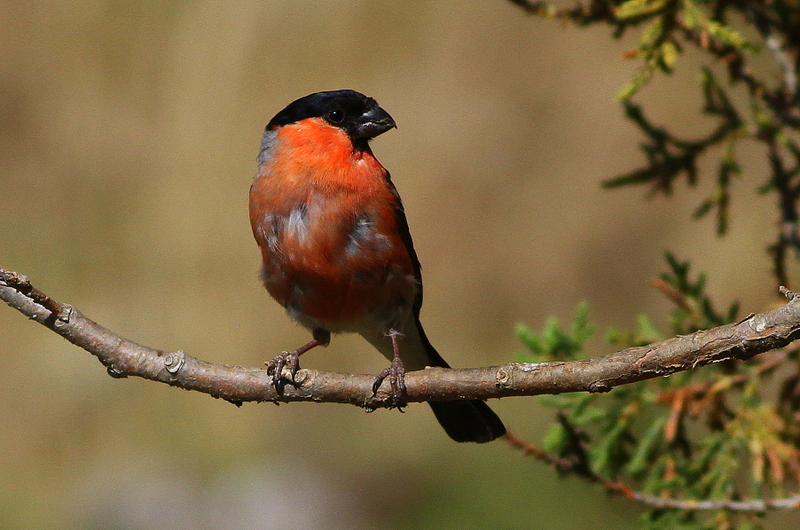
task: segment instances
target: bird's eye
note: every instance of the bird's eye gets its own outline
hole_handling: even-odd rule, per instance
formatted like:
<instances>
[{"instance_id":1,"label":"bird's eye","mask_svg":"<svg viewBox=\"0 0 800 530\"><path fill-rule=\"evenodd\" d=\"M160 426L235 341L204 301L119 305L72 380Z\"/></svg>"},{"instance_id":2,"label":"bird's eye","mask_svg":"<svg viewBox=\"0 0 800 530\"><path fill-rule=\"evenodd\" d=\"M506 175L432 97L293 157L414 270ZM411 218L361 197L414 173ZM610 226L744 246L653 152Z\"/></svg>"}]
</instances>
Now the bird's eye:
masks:
<instances>
[{"instance_id":1,"label":"bird's eye","mask_svg":"<svg viewBox=\"0 0 800 530\"><path fill-rule=\"evenodd\" d=\"M328 114L328 118L331 122L335 123L339 123L343 121L344 117L344 112L340 109L333 109Z\"/></svg>"}]
</instances>

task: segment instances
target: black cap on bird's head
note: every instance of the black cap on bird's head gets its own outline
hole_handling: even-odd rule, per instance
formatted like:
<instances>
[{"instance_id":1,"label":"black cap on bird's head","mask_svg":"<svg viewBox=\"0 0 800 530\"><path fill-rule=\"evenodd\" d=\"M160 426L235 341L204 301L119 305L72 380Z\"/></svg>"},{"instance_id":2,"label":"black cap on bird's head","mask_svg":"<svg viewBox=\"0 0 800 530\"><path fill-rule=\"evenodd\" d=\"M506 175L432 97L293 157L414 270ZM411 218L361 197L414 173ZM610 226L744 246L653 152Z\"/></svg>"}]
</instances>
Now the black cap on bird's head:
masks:
<instances>
[{"instance_id":1,"label":"black cap on bird's head","mask_svg":"<svg viewBox=\"0 0 800 530\"><path fill-rule=\"evenodd\" d=\"M314 93L294 101L273 117L266 128L267 131L286 125L310 118L321 118L331 125L343 129L353 140L373 138L397 126L391 116L373 99L353 90L337 90Z\"/></svg>"}]
</instances>

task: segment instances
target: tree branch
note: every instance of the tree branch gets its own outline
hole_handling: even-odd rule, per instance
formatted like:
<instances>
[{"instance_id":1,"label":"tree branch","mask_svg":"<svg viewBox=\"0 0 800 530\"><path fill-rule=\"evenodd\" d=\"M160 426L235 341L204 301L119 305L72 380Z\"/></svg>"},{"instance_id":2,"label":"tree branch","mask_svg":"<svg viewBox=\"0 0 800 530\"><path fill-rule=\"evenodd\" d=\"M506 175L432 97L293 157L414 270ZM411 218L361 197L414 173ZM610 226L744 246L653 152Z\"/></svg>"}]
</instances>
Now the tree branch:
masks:
<instances>
[{"instance_id":1,"label":"tree branch","mask_svg":"<svg viewBox=\"0 0 800 530\"><path fill-rule=\"evenodd\" d=\"M800 296L781 287L789 302L782 307L761 314L753 314L738 322L587 360L543 363L517 363L473 369L451 369L433 368L407 373L407 402L481 399L570 392L606 392L617 386L732 359L745 360L764 352L785 346L800 337ZM180 351L169 353L138 344L122 337L86 317L72 306L55 301L34 287L25 276L0 268L0 298L14 308L96 356L113 377L135 376L205 393L239 404L245 401L307 401L348 403L371 409L392 406L391 395L382 389L373 397L371 387L375 376L303 370L296 374L296 385L286 385L281 396L276 392L265 369L250 368L212 363L195 358Z\"/></svg>"}]
</instances>

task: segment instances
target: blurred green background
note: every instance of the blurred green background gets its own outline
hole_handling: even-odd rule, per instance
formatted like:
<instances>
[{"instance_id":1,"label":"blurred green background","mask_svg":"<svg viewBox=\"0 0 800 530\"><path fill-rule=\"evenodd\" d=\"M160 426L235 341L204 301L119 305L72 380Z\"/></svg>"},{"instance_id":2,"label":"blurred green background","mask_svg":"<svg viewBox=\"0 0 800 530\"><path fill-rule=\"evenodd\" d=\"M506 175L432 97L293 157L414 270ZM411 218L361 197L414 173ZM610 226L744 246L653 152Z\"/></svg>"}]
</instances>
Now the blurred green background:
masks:
<instances>
[{"instance_id":1,"label":"blurred green background","mask_svg":"<svg viewBox=\"0 0 800 530\"><path fill-rule=\"evenodd\" d=\"M403 197L425 276L426 301L422 316L432 342L455 367L508 363L520 349L512 328L519 320L538 328L549 314L569 320L578 301L587 299L599 328L632 326L637 314L647 312L663 322L670 306L646 283L664 269L662 255L667 248L711 274L710 290L722 304L741 298L743 314L764 309L776 293L764 248L774 235L773 205L753 193L764 169L754 151L734 197L731 234L716 241L711 218L697 224L687 220L707 189L680 192L675 200L645 200L644 190L602 191L600 181L640 165L637 130L625 120L614 96L637 66L621 58L636 38L614 42L604 29L580 30L527 17L507 2L279 1L81 1L67 2L0 2L0 266L27 274L44 291L130 339L165 350L180 349L209 361L255 366L284 349L297 347L309 338L266 294L257 277L259 256L247 221L247 196L263 127L272 115L297 97L320 90L354 88L376 98L400 125L373 143L375 154L390 171ZM0 528L390 528L494 528L613 529L634 527L639 507L572 478L565 480L499 442L483 446L454 444L443 434L426 406L367 414L352 406L308 404L235 406L209 397L138 379L113 380L95 359L12 310L0 309ZM670 78L660 78L639 97L650 117L697 137L713 123L694 115L701 101L696 79L698 59L689 54ZM387 362L360 338L336 337L329 348L309 354L304 363L317 369L377 373ZM538 441L552 414L533 398L514 398L492 403L512 430ZM598 338L592 355L610 351ZM772 517L776 529L791 517Z\"/></svg>"}]
</instances>

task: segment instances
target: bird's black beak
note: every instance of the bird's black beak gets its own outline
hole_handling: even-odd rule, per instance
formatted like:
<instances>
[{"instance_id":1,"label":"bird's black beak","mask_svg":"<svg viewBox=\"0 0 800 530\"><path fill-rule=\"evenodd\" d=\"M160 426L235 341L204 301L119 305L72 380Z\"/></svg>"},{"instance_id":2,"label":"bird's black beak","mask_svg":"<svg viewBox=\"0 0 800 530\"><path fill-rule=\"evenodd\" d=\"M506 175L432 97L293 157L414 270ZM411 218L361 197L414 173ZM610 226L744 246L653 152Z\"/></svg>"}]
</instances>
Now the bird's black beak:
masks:
<instances>
[{"instance_id":1,"label":"bird's black beak","mask_svg":"<svg viewBox=\"0 0 800 530\"><path fill-rule=\"evenodd\" d=\"M397 128L394 120L384 109L377 105L375 105L358 118L353 137L367 139L375 137L393 128Z\"/></svg>"}]
</instances>

